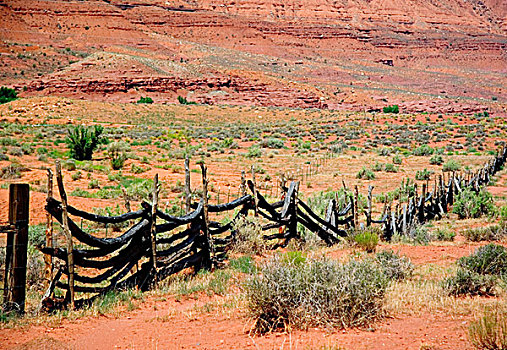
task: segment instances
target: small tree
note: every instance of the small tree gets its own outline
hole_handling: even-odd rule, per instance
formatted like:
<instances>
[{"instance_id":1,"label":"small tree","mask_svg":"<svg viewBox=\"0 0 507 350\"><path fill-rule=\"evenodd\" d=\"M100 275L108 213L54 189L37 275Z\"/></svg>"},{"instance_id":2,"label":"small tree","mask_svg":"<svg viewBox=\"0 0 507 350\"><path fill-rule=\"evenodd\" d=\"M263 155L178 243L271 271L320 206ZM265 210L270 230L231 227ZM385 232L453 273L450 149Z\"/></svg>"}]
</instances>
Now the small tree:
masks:
<instances>
[{"instance_id":1,"label":"small tree","mask_svg":"<svg viewBox=\"0 0 507 350\"><path fill-rule=\"evenodd\" d=\"M68 135L65 141L70 149L70 153L71 157L77 160L91 160L93 152L101 141L100 135L101 135L103 131L103 127L99 125L96 125L92 128L85 127L80 125L68 130Z\"/></svg>"}]
</instances>

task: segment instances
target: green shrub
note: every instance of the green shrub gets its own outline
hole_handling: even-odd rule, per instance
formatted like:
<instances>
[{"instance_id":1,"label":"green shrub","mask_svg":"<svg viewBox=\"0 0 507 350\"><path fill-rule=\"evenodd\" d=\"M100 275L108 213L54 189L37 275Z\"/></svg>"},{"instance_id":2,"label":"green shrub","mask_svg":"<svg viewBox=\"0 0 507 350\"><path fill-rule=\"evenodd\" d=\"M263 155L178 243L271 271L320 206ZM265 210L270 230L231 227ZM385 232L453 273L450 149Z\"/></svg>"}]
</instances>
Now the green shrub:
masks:
<instances>
[{"instance_id":1,"label":"green shrub","mask_svg":"<svg viewBox=\"0 0 507 350\"><path fill-rule=\"evenodd\" d=\"M17 93L14 89L3 86L1 87L0 88L0 104L3 104L17 99Z\"/></svg>"},{"instance_id":2,"label":"green shrub","mask_svg":"<svg viewBox=\"0 0 507 350\"><path fill-rule=\"evenodd\" d=\"M459 215L460 219L469 218L477 218L483 215L494 214L496 209L494 204L492 195L484 187L477 193L471 189L465 188L456 195L452 212Z\"/></svg>"},{"instance_id":3,"label":"green shrub","mask_svg":"<svg viewBox=\"0 0 507 350\"><path fill-rule=\"evenodd\" d=\"M29 245L33 246L34 247L42 246L45 244L46 238L46 225L44 224L40 224L38 225L30 225L29 228L28 233L28 237Z\"/></svg>"},{"instance_id":4,"label":"green shrub","mask_svg":"<svg viewBox=\"0 0 507 350\"><path fill-rule=\"evenodd\" d=\"M461 258L457 261L458 265L456 276L447 279L443 281L443 287L452 295L495 295L495 288L498 284L500 278L504 278L507 273L507 250L505 247L493 244L489 244L479 248L473 254Z\"/></svg>"},{"instance_id":5,"label":"green shrub","mask_svg":"<svg viewBox=\"0 0 507 350\"><path fill-rule=\"evenodd\" d=\"M71 175L71 179L74 181L76 181L80 179L81 179L82 175L81 171L78 171L76 172Z\"/></svg>"},{"instance_id":6,"label":"green shrub","mask_svg":"<svg viewBox=\"0 0 507 350\"><path fill-rule=\"evenodd\" d=\"M470 341L476 349L483 350L507 350L507 316L505 310L493 309L488 308L480 318L471 322L468 331Z\"/></svg>"},{"instance_id":7,"label":"green shrub","mask_svg":"<svg viewBox=\"0 0 507 350\"><path fill-rule=\"evenodd\" d=\"M153 103L153 99L150 97L142 97L135 103L142 104L151 104Z\"/></svg>"},{"instance_id":8,"label":"green shrub","mask_svg":"<svg viewBox=\"0 0 507 350\"><path fill-rule=\"evenodd\" d=\"M356 177L360 179L372 180L376 178L375 173L371 170L364 167L357 173Z\"/></svg>"},{"instance_id":9,"label":"green shrub","mask_svg":"<svg viewBox=\"0 0 507 350\"><path fill-rule=\"evenodd\" d=\"M274 138L267 138L269 139L264 139L261 143L261 147L277 149L281 149L284 148L284 141L280 139Z\"/></svg>"},{"instance_id":10,"label":"green shrub","mask_svg":"<svg viewBox=\"0 0 507 350\"><path fill-rule=\"evenodd\" d=\"M374 252L379 241L379 236L375 230L371 227L366 230L358 233L354 235L354 240L357 245L362 249L369 253Z\"/></svg>"},{"instance_id":11,"label":"green shrub","mask_svg":"<svg viewBox=\"0 0 507 350\"><path fill-rule=\"evenodd\" d=\"M501 207L499 211L500 220L503 222L507 222L507 205L505 205Z\"/></svg>"},{"instance_id":12,"label":"green shrub","mask_svg":"<svg viewBox=\"0 0 507 350\"><path fill-rule=\"evenodd\" d=\"M180 104L188 105L192 105L196 104L196 102L190 101L188 101L185 97L179 96L178 95L177 99Z\"/></svg>"},{"instance_id":13,"label":"green shrub","mask_svg":"<svg viewBox=\"0 0 507 350\"><path fill-rule=\"evenodd\" d=\"M429 169L423 169L425 170L420 170L416 171L416 175L415 176L416 180L428 180L430 179L433 172L428 170Z\"/></svg>"},{"instance_id":14,"label":"green shrub","mask_svg":"<svg viewBox=\"0 0 507 350\"><path fill-rule=\"evenodd\" d=\"M259 332L264 332L282 328L288 329L295 328L305 328L312 326L352 327L366 325L379 317L383 306L388 280L379 266L370 260L358 261L353 260L345 264L341 264L333 261L324 259L318 260L308 259L303 262L296 264L284 261L280 256L275 256L262 267L261 273L250 278L245 285L248 309L256 321L255 330Z\"/></svg>"},{"instance_id":15,"label":"green shrub","mask_svg":"<svg viewBox=\"0 0 507 350\"><path fill-rule=\"evenodd\" d=\"M385 275L389 280L402 280L411 277L414 269L414 265L411 262L409 258L400 256L391 250L384 250L376 254L375 259Z\"/></svg>"},{"instance_id":16,"label":"green shrub","mask_svg":"<svg viewBox=\"0 0 507 350\"><path fill-rule=\"evenodd\" d=\"M236 259L231 259L229 262L229 266L233 269L239 271L243 273L250 274L257 272L257 268L255 264L255 261L249 256L243 256Z\"/></svg>"},{"instance_id":17,"label":"green shrub","mask_svg":"<svg viewBox=\"0 0 507 350\"><path fill-rule=\"evenodd\" d=\"M446 163L443 164L442 170L445 172L451 172L460 170L461 166L457 161L453 159L449 159Z\"/></svg>"},{"instance_id":18,"label":"green shrub","mask_svg":"<svg viewBox=\"0 0 507 350\"><path fill-rule=\"evenodd\" d=\"M397 105L392 105L388 106L384 106L383 108L383 112L386 113L393 113L395 114L399 113L399 106Z\"/></svg>"},{"instance_id":19,"label":"green shrub","mask_svg":"<svg viewBox=\"0 0 507 350\"><path fill-rule=\"evenodd\" d=\"M428 156L433 154L434 153L434 149L429 146L425 144L424 144L413 150L415 151L411 152L416 156Z\"/></svg>"},{"instance_id":20,"label":"green shrub","mask_svg":"<svg viewBox=\"0 0 507 350\"><path fill-rule=\"evenodd\" d=\"M399 169L394 164L388 163L386 165L385 163L384 170L387 172L395 173L398 172Z\"/></svg>"},{"instance_id":21,"label":"green shrub","mask_svg":"<svg viewBox=\"0 0 507 350\"><path fill-rule=\"evenodd\" d=\"M383 164L377 161L371 169L371 170L375 172L379 172L382 171L383 167Z\"/></svg>"},{"instance_id":22,"label":"green shrub","mask_svg":"<svg viewBox=\"0 0 507 350\"><path fill-rule=\"evenodd\" d=\"M447 278L443 282L443 288L451 295L457 296L462 295L469 295L473 296L478 295L484 296L489 295L494 295L494 289L496 285L496 277L489 275L482 275L466 269L459 268L455 276Z\"/></svg>"},{"instance_id":23,"label":"green shrub","mask_svg":"<svg viewBox=\"0 0 507 350\"><path fill-rule=\"evenodd\" d=\"M438 229L435 233L434 238L438 241L454 241L456 235L454 232L443 229Z\"/></svg>"},{"instance_id":24,"label":"green shrub","mask_svg":"<svg viewBox=\"0 0 507 350\"><path fill-rule=\"evenodd\" d=\"M496 241L501 240L507 236L507 222L502 221L498 224L484 227L480 227L464 230L463 234L466 239L473 242L486 241Z\"/></svg>"},{"instance_id":25,"label":"green shrub","mask_svg":"<svg viewBox=\"0 0 507 350\"><path fill-rule=\"evenodd\" d=\"M118 142L113 142L109 144L107 148L107 152L111 162L111 166L114 170L118 170L123 168L124 164L127 159L127 153L130 149L130 146L126 142L120 141L116 141Z\"/></svg>"},{"instance_id":26,"label":"green shrub","mask_svg":"<svg viewBox=\"0 0 507 350\"><path fill-rule=\"evenodd\" d=\"M441 155L437 154L437 155L432 156L429 161L431 165L439 165L443 164L443 157Z\"/></svg>"},{"instance_id":27,"label":"green shrub","mask_svg":"<svg viewBox=\"0 0 507 350\"><path fill-rule=\"evenodd\" d=\"M260 147L255 145L249 147L248 152L246 155L247 158L258 158L262 156L262 151Z\"/></svg>"},{"instance_id":28,"label":"green shrub","mask_svg":"<svg viewBox=\"0 0 507 350\"><path fill-rule=\"evenodd\" d=\"M507 249L502 246L491 243L477 249L472 255L463 257L458 260L458 265L471 271L481 274L502 275L507 273Z\"/></svg>"},{"instance_id":29,"label":"green shrub","mask_svg":"<svg viewBox=\"0 0 507 350\"><path fill-rule=\"evenodd\" d=\"M99 189L100 187L100 185L98 179L92 179L88 184L88 188L91 189Z\"/></svg>"},{"instance_id":30,"label":"green shrub","mask_svg":"<svg viewBox=\"0 0 507 350\"><path fill-rule=\"evenodd\" d=\"M0 178L3 179L16 179L21 177L21 172L27 170L27 168L18 163L14 162L12 162L12 163L0 169Z\"/></svg>"},{"instance_id":31,"label":"green shrub","mask_svg":"<svg viewBox=\"0 0 507 350\"><path fill-rule=\"evenodd\" d=\"M98 147L99 143L103 141L100 137L103 131L103 127L99 125L96 125L92 128L88 128L80 125L68 130L68 135L65 141L70 149L70 156L77 160L91 160L92 158L93 151Z\"/></svg>"},{"instance_id":32,"label":"green shrub","mask_svg":"<svg viewBox=\"0 0 507 350\"><path fill-rule=\"evenodd\" d=\"M393 164L401 165L402 163L402 159L399 155L395 155L393 158Z\"/></svg>"},{"instance_id":33,"label":"green shrub","mask_svg":"<svg viewBox=\"0 0 507 350\"><path fill-rule=\"evenodd\" d=\"M139 174L143 173L147 171L148 170L144 168L134 163L133 163L131 167L131 172L135 174Z\"/></svg>"}]
</instances>

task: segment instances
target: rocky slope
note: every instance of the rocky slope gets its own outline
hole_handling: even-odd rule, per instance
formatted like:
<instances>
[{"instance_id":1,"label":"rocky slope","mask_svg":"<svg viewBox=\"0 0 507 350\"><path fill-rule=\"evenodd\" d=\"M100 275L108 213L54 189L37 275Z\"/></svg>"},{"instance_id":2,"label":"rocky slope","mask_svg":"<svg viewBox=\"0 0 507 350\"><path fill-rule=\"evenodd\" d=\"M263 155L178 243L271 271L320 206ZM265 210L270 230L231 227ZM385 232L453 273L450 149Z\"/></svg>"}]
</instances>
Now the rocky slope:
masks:
<instances>
[{"instance_id":1,"label":"rocky slope","mask_svg":"<svg viewBox=\"0 0 507 350\"><path fill-rule=\"evenodd\" d=\"M507 2L500 0L336 0L277 0L215 1L149 0L58 1L54 0L1 0L0 5L0 30L3 34L0 50L5 62L0 68L0 77L6 83L27 89L26 94L57 94L88 98L133 101L141 95L152 94L158 102L173 102L179 94L204 103L255 104L267 106L368 109L391 103L404 104L409 111L419 105L418 101L433 101L427 105L439 110L466 111L490 108L500 111L504 109L507 98L505 75L507 68Z\"/></svg>"}]
</instances>

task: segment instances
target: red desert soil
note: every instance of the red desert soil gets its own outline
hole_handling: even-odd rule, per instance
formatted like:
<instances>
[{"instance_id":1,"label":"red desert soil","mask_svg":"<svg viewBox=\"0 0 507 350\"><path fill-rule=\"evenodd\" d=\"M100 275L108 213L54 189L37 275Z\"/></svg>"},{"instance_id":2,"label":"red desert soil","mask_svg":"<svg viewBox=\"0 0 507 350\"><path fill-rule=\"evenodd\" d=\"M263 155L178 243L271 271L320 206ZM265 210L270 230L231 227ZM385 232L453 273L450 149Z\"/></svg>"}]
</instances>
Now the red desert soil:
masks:
<instances>
[{"instance_id":1,"label":"red desert soil","mask_svg":"<svg viewBox=\"0 0 507 350\"><path fill-rule=\"evenodd\" d=\"M409 349L420 350L422 345L432 349L471 349L466 339L466 333L464 325L465 318L453 318L440 314L423 314L416 316L399 316L388 318L368 329L354 329L339 331L331 331L311 329L307 331L297 331L290 333L273 333L263 337L248 334L249 320L244 316L233 312L230 316L217 313L208 313L195 316L185 314L185 310L191 309L202 302L189 299L180 304L171 299L163 302L150 300L144 303L140 309L126 314L120 318L108 317L97 317L81 319L77 321L64 321L56 327L38 326L16 330L1 330L0 335L0 343L6 349L40 349L42 344L59 344L59 348L64 344L70 349L317 349L323 346L339 345L348 349Z\"/></svg>"},{"instance_id":2,"label":"red desert soil","mask_svg":"<svg viewBox=\"0 0 507 350\"><path fill-rule=\"evenodd\" d=\"M430 313L423 311L408 315L402 313L388 316L370 328L341 330L311 329L307 331L295 331L290 334L278 332L262 336L250 335L248 331L251 321L244 311L224 308L225 312L219 307L208 313L199 311L205 305L216 305L224 301L223 297L216 295L212 297L200 294L196 298L184 297L179 300L171 296L162 298L151 296L141 303L139 309L130 312L122 311L116 316L85 317L74 321L64 320L59 324L47 322L43 325L34 325L16 329L4 329L0 331L0 345L6 349L39 349L44 344L47 349L227 349L318 349L323 346L339 345L347 349L420 349L423 345L430 349L472 349L466 337L466 326L472 316L447 315L441 312ZM416 265L431 263L448 264L458 258L471 253L480 244L464 244L457 246L394 246L393 249L411 258ZM347 250L340 250L328 254L335 257L351 253Z\"/></svg>"}]
</instances>

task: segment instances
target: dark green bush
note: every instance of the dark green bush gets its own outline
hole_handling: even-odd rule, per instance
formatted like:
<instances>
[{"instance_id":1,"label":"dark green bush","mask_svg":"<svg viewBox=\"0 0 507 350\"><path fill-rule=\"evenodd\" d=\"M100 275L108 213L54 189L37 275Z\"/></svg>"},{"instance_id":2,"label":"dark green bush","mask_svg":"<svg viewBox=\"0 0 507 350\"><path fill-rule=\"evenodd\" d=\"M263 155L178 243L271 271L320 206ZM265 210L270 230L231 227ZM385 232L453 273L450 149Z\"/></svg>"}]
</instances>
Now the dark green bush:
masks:
<instances>
[{"instance_id":1,"label":"dark green bush","mask_svg":"<svg viewBox=\"0 0 507 350\"><path fill-rule=\"evenodd\" d=\"M458 260L458 265L471 271L481 274L502 275L507 273L507 249L502 246L491 243L477 249L472 255L463 257Z\"/></svg>"},{"instance_id":2,"label":"dark green bush","mask_svg":"<svg viewBox=\"0 0 507 350\"><path fill-rule=\"evenodd\" d=\"M383 112L386 113L392 113L396 114L399 113L399 106L397 105L389 105L391 106L387 106L383 107Z\"/></svg>"},{"instance_id":3,"label":"dark green bush","mask_svg":"<svg viewBox=\"0 0 507 350\"><path fill-rule=\"evenodd\" d=\"M179 96L177 98L179 103L182 104L187 105L191 105L196 104L196 102L190 101L188 101L185 97Z\"/></svg>"},{"instance_id":4,"label":"dark green bush","mask_svg":"<svg viewBox=\"0 0 507 350\"><path fill-rule=\"evenodd\" d=\"M14 89L3 86L1 87L0 88L0 104L3 104L17 99L17 93Z\"/></svg>"},{"instance_id":5,"label":"dark green bush","mask_svg":"<svg viewBox=\"0 0 507 350\"><path fill-rule=\"evenodd\" d=\"M284 141L280 139L274 138L267 138L269 139L264 139L261 143L261 147L269 148L278 149L284 148Z\"/></svg>"},{"instance_id":6,"label":"dark green bush","mask_svg":"<svg viewBox=\"0 0 507 350\"><path fill-rule=\"evenodd\" d=\"M465 188L457 194L454 203L452 212L459 215L460 219L469 218L477 218L483 215L490 215L495 213L495 207L492 195L484 187L477 193L469 188Z\"/></svg>"},{"instance_id":7,"label":"dark green bush","mask_svg":"<svg viewBox=\"0 0 507 350\"><path fill-rule=\"evenodd\" d=\"M103 141L100 137L103 131L103 127L99 125L96 125L92 128L90 128L80 125L68 130L68 135L65 141L70 149L70 156L77 160L91 160L93 152L97 147L99 143Z\"/></svg>"},{"instance_id":8,"label":"dark green bush","mask_svg":"<svg viewBox=\"0 0 507 350\"><path fill-rule=\"evenodd\" d=\"M154 102L152 98L148 97L142 97L136 102L139 104L152 104Z\"/></svg>"},{"instance_id":9,"label":"dark green bush","mask_svg":"<svg viewBox=\"0 0 507 350\"><path fill-rule=\"evenodd\" d=\"M466 269L460 268L457 271L456 276L449 278L443 281L443 286L448 292L451 295L457 296L462 295L469 295L473 296L478 295L494 295L494 289L496 285L496 277L489 275L482 275Z\"/></svg>"},{"instance_id":10,"label":"dark green bush","mask_svg":"<svg viewBox=\"0 0 507 350\"><path fill-rule=\"evenodd\" d=\"M255 330L261 333L277 329L305 328L313 326L349 327L366 325L379 317L383 306L388 280L379 266L371 260L357 261L353 260L345 264L323 259L319 260L307 259L296 263L282 259L279 255L270 260L262 268L261 273L249 279L245 285L249 312L256 319Z\"/></svg>"},{"instance_id":11,"label":"dark green bush","mask_svg":"<svg viewBox=\"0 0 507 350\"><path fill-rule=\"evenodd\" d=\"M460 258L457 262L459 267L457 271L456 276L448 278L443 281L443 287L452 295L495 295L495 288L498 284L500 278L504 279L507 273L507 249L502 246L493 244L489 244L479 248L471 255Z\"/></svg>"}]
</instances>

